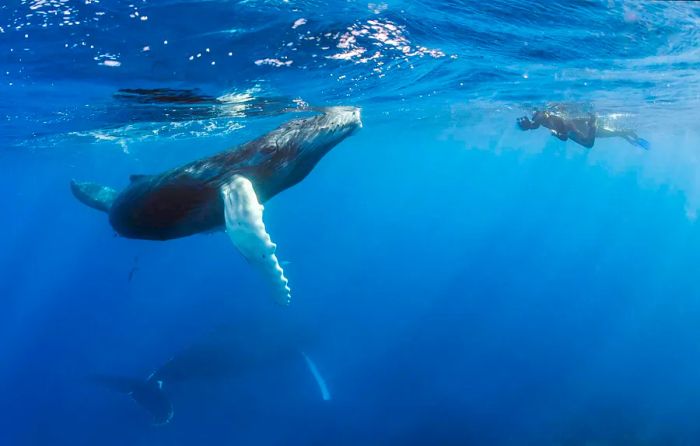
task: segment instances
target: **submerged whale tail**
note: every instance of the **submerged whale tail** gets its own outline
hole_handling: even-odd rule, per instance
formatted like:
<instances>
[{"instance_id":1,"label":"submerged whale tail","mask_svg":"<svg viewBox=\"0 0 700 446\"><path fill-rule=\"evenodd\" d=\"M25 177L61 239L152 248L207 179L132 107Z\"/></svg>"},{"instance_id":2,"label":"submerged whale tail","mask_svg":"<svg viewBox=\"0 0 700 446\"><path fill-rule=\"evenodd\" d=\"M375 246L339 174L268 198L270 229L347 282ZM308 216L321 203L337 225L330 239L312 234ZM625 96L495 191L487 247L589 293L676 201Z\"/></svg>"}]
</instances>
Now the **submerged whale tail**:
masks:
<instances>
[{"instance_id":1,"label":"submerged whale tail","mask_svg":"<svg viewBox=\"0 0 700 446\"><path fill-rule=\"evenodd\" d=\"M77 182L73 179L70 184L72 193L79 201L88 206L104 212L109 212L113 202L118 194L114 189L94 183L86 182Z\"/></svg>"},{"instance_id":2,"label":"submerged whale tail","mask_svg":"<svg viewBox=\"0 0 700 446\"><path fill-rule=\"evenodd\" d=\"M170 399L163 389L163 383L159 380L150 379L144 380L133 378L117 376L101 375L94 375L89 377L89 380L108 389L130 396L139 406L148 411L152 418L154 424L158 425L167 424L172 418L174 412Z\"/></svg>"}]
</instances>

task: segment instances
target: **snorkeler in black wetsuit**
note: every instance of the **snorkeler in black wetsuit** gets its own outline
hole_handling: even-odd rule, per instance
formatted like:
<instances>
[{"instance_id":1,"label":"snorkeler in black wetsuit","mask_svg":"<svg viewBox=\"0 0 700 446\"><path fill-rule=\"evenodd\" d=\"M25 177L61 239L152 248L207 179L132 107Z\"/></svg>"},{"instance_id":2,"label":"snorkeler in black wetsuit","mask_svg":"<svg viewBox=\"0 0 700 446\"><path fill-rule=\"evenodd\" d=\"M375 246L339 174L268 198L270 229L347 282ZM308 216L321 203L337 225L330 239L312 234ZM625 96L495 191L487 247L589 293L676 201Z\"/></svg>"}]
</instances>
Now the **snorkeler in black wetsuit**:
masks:
<instances>
[{"instance_id":1,"label":"snorkeler in black wetsuit","mask_svg":"<svg viewBox=\"0 0 700 446\"><path fill-rule=\"evenodd\" d=\"M554 104L552 109L544 110L536 110L533 114L532 119L525 117L518 118L517 122L521 130L532 130L543 126L551 130L552 135L563 141L570 139L587 148L591 148L594 144L596 138L603 138L618 137L624 139L631 144L646 150L650 150L650 142L638 136L636 132L625 124L625 119L628 115L617 113L608 113L598 114L590 110L581 112L578 106L569 107L565 104ZM569 113L573 110L573 116Z\"/></svg>"},{"instance_id":2,"label":"snorkeler in black wetsuit","mask_svg":"<svg viewBox=\"0 0 700 446\"><path fill-rule=\"evenodd\" d=\"M587 148L592 148L594 144L596 134L597 120L595 114L591 113L581 118L565 118L557 115L549 111L544 111L536 110L531 119L525 116L517 119L517 122L521 130L533 130L543 126L551 130L552 134L563 141L570 139Z\"/></svg>"}]
</instances>

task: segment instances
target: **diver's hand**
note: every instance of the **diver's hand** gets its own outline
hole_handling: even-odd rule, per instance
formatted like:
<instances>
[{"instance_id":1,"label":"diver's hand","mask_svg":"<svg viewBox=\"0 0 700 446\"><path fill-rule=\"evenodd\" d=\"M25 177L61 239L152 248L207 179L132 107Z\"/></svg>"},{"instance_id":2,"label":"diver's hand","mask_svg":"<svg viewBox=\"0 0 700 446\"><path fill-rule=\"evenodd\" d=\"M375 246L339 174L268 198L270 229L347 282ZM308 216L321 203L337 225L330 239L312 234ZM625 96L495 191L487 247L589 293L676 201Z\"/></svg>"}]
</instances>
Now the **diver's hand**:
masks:
<instances>
[{"instance_id":1,"label":"diver's hand","mask_svg":"<svg viewBox=\"0 0 700 446\"><path fill-rule=\"evenodd\" d=\"M519 117L516 121L521 130L528 130L533 128L533 124L527 116Z\"/></svg>"}]
</instances>

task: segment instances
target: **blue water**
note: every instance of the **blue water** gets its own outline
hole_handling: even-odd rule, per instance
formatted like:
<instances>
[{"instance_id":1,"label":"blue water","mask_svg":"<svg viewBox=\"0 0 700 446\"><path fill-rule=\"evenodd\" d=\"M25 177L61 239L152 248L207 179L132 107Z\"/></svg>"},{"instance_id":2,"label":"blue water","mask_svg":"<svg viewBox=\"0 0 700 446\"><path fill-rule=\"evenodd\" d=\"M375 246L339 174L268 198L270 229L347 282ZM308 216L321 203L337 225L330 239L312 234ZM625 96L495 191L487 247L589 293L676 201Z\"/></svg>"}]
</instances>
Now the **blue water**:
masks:
<instances>
[{"instance_id":1,"label":"blue water","mask_svg":"<svg viewBox=\"0 0 700 446\"><path fill-rule=\"evenodd\" d=\"M700 7L691 2L579 1L419 1L133 0L9 0L0 5L0 296L0 445L696 445L700 444L700 237L696 215L700 206ZM67 185L72 178L125 187L130 174L156 173L247 141L288 120L303 106L352 105L362 108L364 128L331 151L305 180L266 203L265 219L294 292L291 306L279 308L264 293L264 284L221 232L158 243L116 237L105 216L76 202ZM176 412L170 424L158 426L128 397L94 385L85 377L105 373L142 378L218 326L274 325L283 321L306 333L303 348L323 376L333 398L324 402L303 360L241 365L247 370L222 379L197 380L168 388ZM553 100L586 104L601 112L620 113L652 147L646 152L618 138L597 140L592 150L553 138L544 130L522 133L514 120ZM192 108L114 97L123 88L195 89L219 102ZM247 343L263 349L272 339L251 335Z\"/></svg>"}]
</instances>

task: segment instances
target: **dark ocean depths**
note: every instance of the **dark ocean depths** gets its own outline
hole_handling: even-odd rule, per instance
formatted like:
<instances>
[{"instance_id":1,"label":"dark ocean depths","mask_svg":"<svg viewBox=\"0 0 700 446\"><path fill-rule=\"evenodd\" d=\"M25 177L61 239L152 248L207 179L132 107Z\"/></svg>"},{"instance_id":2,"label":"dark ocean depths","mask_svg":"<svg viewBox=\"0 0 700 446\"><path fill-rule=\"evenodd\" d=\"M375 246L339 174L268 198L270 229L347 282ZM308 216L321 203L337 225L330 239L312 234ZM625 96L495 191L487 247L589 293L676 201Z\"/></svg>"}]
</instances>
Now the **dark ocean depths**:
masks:
<instances>
[{"instance_id":1,"label":"dark ocean depths","mask_svg":"<svg viewBox=\"0 0 700 446\"><path fill-rule=\"evenodd\" d=\"M0 372L0 445L17 445L700 445L700 180L700 7L692 2L441 0L352 1L286 0L6 0L0 6ZM292 304L285 309L272 303L263 281L221 232L162 242L116 238L105 216L78 203L68 187L72 178L124 188L130 174L156 173L247 141L301 115L305 106L350 105L361 107L364 128L331 151L305 180L266 203L265 221L292 287ZM546 130L520 132L514 119L550 102L573 102L622 117L652 146L647 152L619 138L600 139L591 150L551 137ZM146 377L169 360L208 340L222 326L232 333L216 352L224 361L193 355L175 371L190 379L163 383L175 412L169 424L156 426L145 409L95 376ZM332 396L325 402L300 353L313 359ZM176 89L162 94L117 93L121 89ZM286 342L293 354L273 353Z\"/></svg>"}]
</instances>

